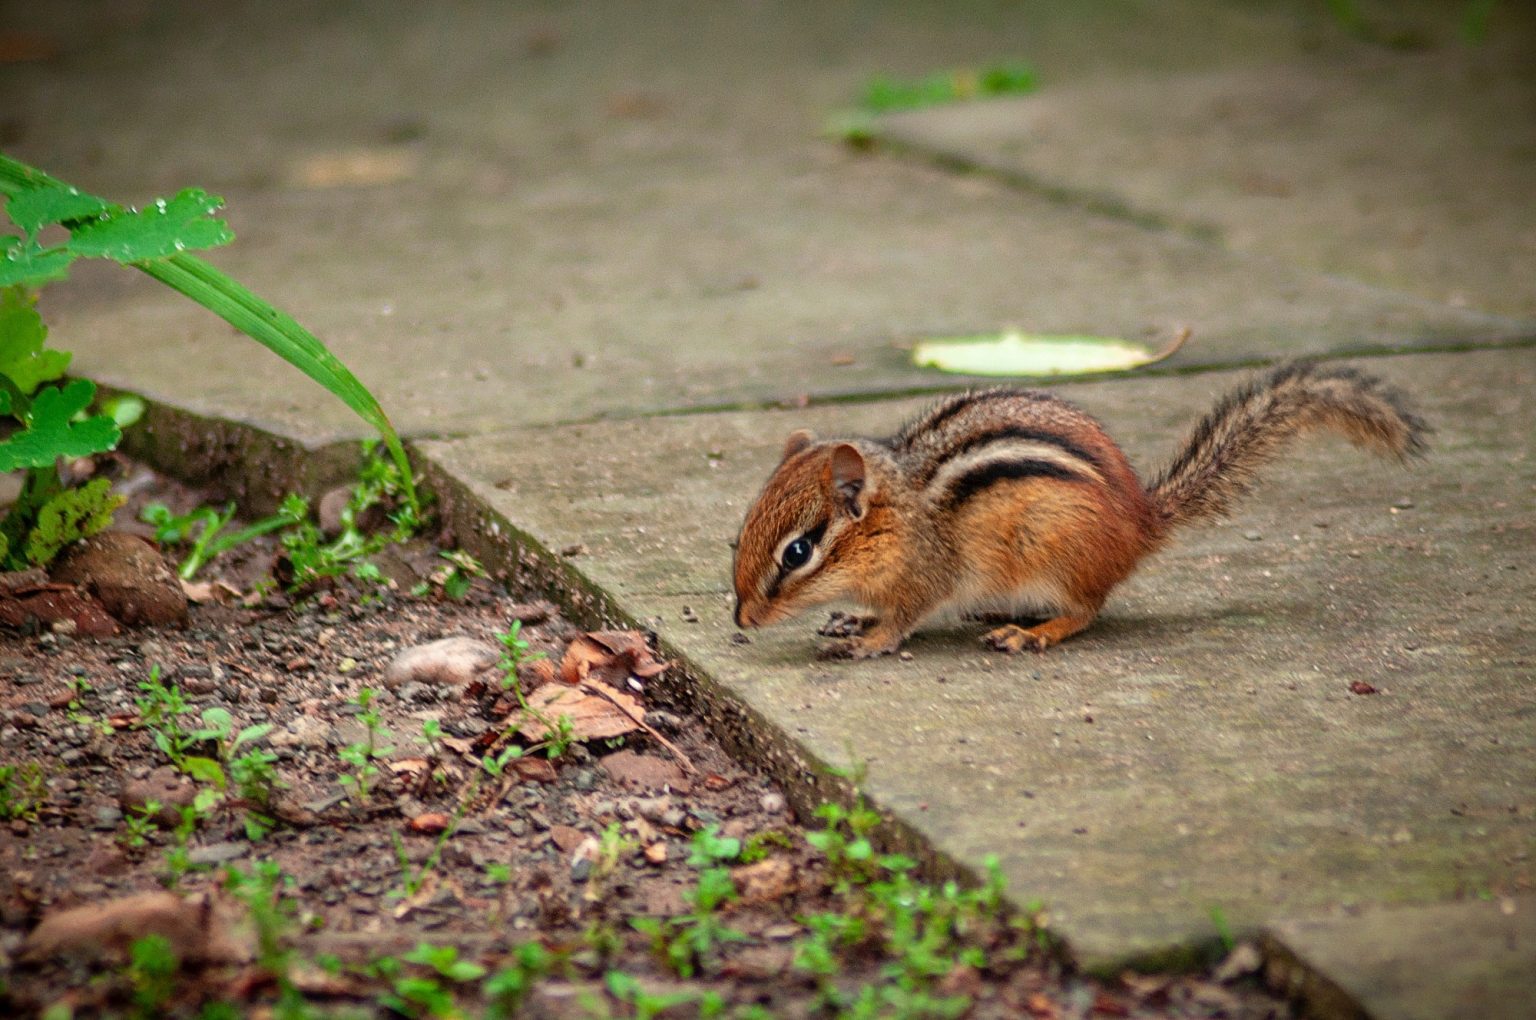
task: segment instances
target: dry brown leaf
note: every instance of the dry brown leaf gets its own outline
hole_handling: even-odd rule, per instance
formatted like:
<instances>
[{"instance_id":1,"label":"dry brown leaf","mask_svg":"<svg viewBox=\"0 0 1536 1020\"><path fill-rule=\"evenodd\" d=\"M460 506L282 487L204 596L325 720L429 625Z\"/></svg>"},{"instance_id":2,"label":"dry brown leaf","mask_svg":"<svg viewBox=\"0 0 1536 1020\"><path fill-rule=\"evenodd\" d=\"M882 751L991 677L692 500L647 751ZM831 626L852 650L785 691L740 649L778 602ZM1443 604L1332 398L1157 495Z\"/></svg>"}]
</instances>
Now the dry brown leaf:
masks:
<instances>
[{"instance_id":1,"label":"dry brown leaf","mask_svg":"<svg viewBox=\"0 0 1536 1020\"><path fill-rule=\"evenodd\" d=\"M570 643L563 658L559 672L559 679L566 684L576 684L589 677L614 685L621 685L631 676L647 679L658 675L668 667L667 663L656 659L640 633L636 631L600 631L583 634Z\"/></svg>"},{"instance_id":2,"label":"dry brown leaf","mask_svg":"<svg viewBox=\"0 0 1536 1020\"><path fill-rule=\"evenodd\" d=\"M656 842L645 847L643 851L644 857L650 864L657 865L664 864L668 858L668 852L667 845L663 842Z\"/></svg>"},{"instance_id":3,"label":"dry brown leaf","mask_svg":"<svg viewBox=\"0 0 1536 1020\"><path fill-rule=\"evenodd\" d=\"M573 738L582 741L617 737L639 729L645 713L636 698L596 680L588 680L579 687L571 687L555 684L540 687L527 696L526 701L530 710L517 724L518 732L531 742L550 738L550 726L563 716L569 718ZM534 713L544 716L546 722L536 717Z\"/></svg>"},{"instance_id":4,"label":"dry brown leaf","mask_svg":"<svg viewBox=\"0 0 1536 1020\"><path fill-rule=\"evenodd\" d=\"M409 758L389 762L387 766L394 774L415 773L425 770L430 763L424 758Z\"/></svg>"},{"instance_id":5,"label":"dry brown leaf","mask_svg":"<svg viewBox=\"0 0 1536 1020\"><path fill-rule=\"evenodd\" d=\"M216 603L224 606L242 599L242 592L222 580L206 581L189 581L182 579L180 583L183 592L189 601L198 604Z\"/></svg>"},{"instance_id":6,"label":"dry brown leaf","mask_svg":"<svg viewBox=\"0 0 1536 1020\"><path fill-rule=\"evenodd\" d=\"M451 817L445 813L435 812L428 812L412 818L409 823L409 829L417 834L437 835L447 830L452 823Z\"/></svg>"},{"instance_id":7,"label":"dry brown leaf","mask_svg":"<svg viewBox=\"0 0 1536 1020\"><path fill-rule=\"evenodd\" d=\"M525 781L534 781L549 784L555 783L558 777L554 765L545 758L524 758L514 759L513 768L519 778Z\"/></svg>"}]
</instances>

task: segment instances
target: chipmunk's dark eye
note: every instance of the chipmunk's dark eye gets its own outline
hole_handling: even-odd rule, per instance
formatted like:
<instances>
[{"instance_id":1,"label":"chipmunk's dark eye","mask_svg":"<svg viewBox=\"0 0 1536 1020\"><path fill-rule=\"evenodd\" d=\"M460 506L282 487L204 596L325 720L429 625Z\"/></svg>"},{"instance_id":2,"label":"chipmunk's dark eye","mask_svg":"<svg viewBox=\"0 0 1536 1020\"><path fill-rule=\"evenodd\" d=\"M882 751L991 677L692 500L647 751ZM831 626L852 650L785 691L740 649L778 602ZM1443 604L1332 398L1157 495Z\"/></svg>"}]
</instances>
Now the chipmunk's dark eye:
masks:
<instances>
[{"instance_id":1,"label":"chipmunk's dark eye","mask_svg":"<svg viewBox=\"0 0 1536 1020\"><path fill-rule=\"evenodd\" d=\"M806 537L802 536L789 544L784 550L781 557L781 564L785 570L794 570L805 564L810 558L813 547L810 541Z\"/></svg>"}]
</instances>

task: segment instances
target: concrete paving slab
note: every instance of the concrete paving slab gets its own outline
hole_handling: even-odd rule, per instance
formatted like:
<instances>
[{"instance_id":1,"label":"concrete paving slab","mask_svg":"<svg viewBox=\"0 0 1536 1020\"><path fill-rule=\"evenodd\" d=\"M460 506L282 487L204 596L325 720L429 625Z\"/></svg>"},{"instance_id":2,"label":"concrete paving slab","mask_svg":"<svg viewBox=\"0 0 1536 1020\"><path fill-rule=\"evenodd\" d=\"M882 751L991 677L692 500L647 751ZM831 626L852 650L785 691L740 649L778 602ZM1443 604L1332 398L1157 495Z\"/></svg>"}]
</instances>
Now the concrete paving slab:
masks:
<instances>
[{"instance_id":1,"label":"concrete paving slab","mask_svg":"<svg viewBox=\"0 0 1536 1020\"><path fill-rule=\"evenodd\" d=\"M817 135L824 117L880 69L908 74L1022 53L1061 77L1069 67L1211 67L1222 48L1169 46L1197 25L1203 38L1231 42L1228 59L1271 60L1298 52L1300 30L1281 9L1232 14L1202 4L1130 5L1086 15L1079 4L1045 4L1025 14L900 4L873 14L839 6L602 4L549 9L480 2L447 9L386 4L360 19L323 4L232 4L215 14L172 4L63 17L65 57L51 64L0 66L0 87L23 136L14 151L87 188L130 199L195 182L227 196L238 242L212 259L307 324L358 372L409 435L462 435L520 424L951 385L957 380L911 367L901 343L926 334L968 333L1007 326L1139 336L1191 326L1197 339L1174 365L1227 364L1295 353L1475 343L1520 331L1507 319L1382 292L1082 213L990 181L850 152ZM347 410L292 370L180 297L117 267L86 267L43 299L58 344L76 351L78 371L198 413L250 422L313 447L363 433ZM55 5L22 5L38 19Z\"/></svg>"},{"instance_id":2,"label":"concrete paving slab","mask_svg":"<svg viewBox=\"0 0 1536 1020\"><path fill-rule=\"evenodd\" d=\"M1450 46L1427 52L1380 51L1337 59L1153 77L1100 79L1013 100L926 110L890 117L876 130L879 136L963 165L988 168L1048 191L1174 225L1232 248L1448 303L1536 319L1536 63L1536 8L1507 6L1494 37L1484 46Z\"/></svg>"},{"instance_id":3,"label":"concrete paving slab","mask_svg":"<svg viewBox=\"0 0 1536 1020\"><path fill-rule=\"evenodd\" d=\"M1343 986L1335 989L1352 1002L1334 999L1334 1012L1323 1015L1358 1016L1361 1007L1367 1016L1420 1020L1475 1017L1479 1020L1527 1020L1532 1013L1531 975L1536 973L1536 900L1528 895L1409 908L1361 911L1353 915L1278 923L1272 930L1282 955L1306 967L1308 961L1351 961L1348 968L1329 967ZM1432 962L1434 979L1425 981L1424 967ZM1314 998L1326 1003L1328 992L1319 988ZM1460 951L1468 944L1478 947L1477 953Z\"/></svg>"},{"instance_id":4,"label":"concrete paving slab","mask_svg":"<svg viewBox=\"0 0 1536 1020\"><path fill-rule=\"evenodd\" d=\"M868 765L868 792L950 858L969 868L998 853L1016 897L1042 897L1082 960L1096 967L1171 957L1215 936L1214 910L1241 933L1281 916L1366 904L1429 903L1528 884L1536 829L1536 638L1526 616L1536 591L1529 553L1536 535L1536 350L1374 358L1371 367L1413 392L1438 430L1432 458L1410 470L1372 462L1341 444L1310 446L1278 467L1239 520L1188 535L1123 588L1091 631L1043 657L1006 658L981 649L974 626L918 635L908 646L914 657L857 664L814 661L816 618L753 634L749 645L734 644L727 589L728 543L788 430L805 424L826 433L888 431L921 401L600 423L422 445L428 458L547 551L582 544L586 553L567 561L633 619L653 620L671 647L799 748L784 760ZM1085 384L1064 390L1101 416L1144 468L1169 455L1187 423L1238 377L1223 375ZM1380 689L1374 696L1350 693L1357 678Z\"/></svg>"}]
</instances>

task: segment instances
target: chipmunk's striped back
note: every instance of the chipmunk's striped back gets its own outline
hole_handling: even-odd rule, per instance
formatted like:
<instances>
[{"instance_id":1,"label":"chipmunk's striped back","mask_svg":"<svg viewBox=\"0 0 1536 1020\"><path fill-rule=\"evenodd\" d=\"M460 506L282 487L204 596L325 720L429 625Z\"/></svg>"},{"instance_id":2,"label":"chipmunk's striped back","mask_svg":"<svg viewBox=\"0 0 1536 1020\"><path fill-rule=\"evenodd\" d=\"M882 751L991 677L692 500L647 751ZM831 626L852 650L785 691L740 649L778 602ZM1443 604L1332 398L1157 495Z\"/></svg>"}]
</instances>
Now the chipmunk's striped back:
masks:
<instances>
[{"instance_id":1,"label":"chipmunk's striped back","mask_svg":"<svg viewBox=\"0 0 1536 1020\"><path fill-rule=\"evenodd\" d=\"M961 394L945 399L908 424L888 442L898 460L907 466L913 485L935 505L955 508L1003 481L1044 478L1071 483L1104 484L1106 463L1119 453L1106 443L1094 442L1103 432L1093 419L1075 407L1041 391L994 389Z\"/></svg>"}]
</instances>

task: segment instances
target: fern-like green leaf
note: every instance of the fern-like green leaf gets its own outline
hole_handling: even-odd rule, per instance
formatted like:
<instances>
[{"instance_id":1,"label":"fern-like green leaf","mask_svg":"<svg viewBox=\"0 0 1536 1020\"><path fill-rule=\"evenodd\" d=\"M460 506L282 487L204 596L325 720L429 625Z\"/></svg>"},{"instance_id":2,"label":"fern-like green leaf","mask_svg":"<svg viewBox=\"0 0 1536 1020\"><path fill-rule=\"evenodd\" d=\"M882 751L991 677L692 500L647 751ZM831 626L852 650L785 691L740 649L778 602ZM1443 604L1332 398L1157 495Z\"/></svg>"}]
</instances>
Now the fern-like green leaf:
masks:
<instances>
[{"instance_id":1,"label":"fern-like green leaf","mask_svg":"<svg viewBox=\"0 0 1536 1020\"><path fill-rule=\"evenodd\" d=\"M97 218L72 230L67 250L77 255L108 258L124 264L169 256L185 251L213 247L229 243L235 235L223 221L210 217L223 205L223 199L196 188L187 188L170 199L159 199L144 209L136 212L114 209L101 212Z\"/></svg>"},{"instance_id":2,"label":"fern-like green leaf","mask_svg":"<svg viewBox=\"0 0 1536 1020\"><path fill-rule=\"evenodd\" d=\"M82 457L114 449L122 435L110 417L100 415L77 422L71 420L90 405L96 386L88 380L73 380L62 388L47 386L38 391L31 405L29 427L0 441L0 472L52 466L59 457Z\"/></svg>"},{"instance_id":3,"label":"fern-like green leaf","mask_svg":"<svg viewBox=\"0 0 1536 1020\"><path fill-rule=\"evenodd\" d=\"M0 291L0 374L7 376L24 395L29 395L42 383L60 378L67 369L71 355L67 352L44 349L47 331L35 307L35 297L22 287L7 287Z\"/></svg>"},{"instance_id":4,"label":"fern-like green leaf","mask_svg":"<svg viewBox=\"0 0 1536 1020\"><path fill-rule=\"evenodd\" d=\"M54 224L67 224L94 218L111 209L111 204L96 196L84 193L75 188L49 182L20 192L9 200L6 210L11 220L33 237L44 227Z\"/></svg>"},{"instance_id":5,"label":"fern-like green leaf","mask_svg":"<svg viewBox=\"0 0 1536 1020\"><path fill-rule=\"evenodd\" d=\"M43 248L34 239L18 237L14 235L0 235L0 286L24 285L33 286L64 278L74 255L59 248Z\"/></svg>"}]
</instances>

